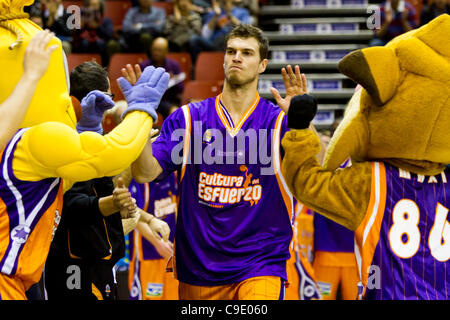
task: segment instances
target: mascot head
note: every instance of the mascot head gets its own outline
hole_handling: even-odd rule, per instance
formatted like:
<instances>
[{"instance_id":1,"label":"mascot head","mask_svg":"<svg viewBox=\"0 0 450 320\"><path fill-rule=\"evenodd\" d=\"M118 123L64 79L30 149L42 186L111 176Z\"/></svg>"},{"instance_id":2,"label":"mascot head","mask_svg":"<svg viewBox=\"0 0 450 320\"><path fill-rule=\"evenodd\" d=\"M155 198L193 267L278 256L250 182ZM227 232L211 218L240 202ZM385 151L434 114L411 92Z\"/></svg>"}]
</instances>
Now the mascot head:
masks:
<instances>
[{"instance_id":1,"label":"mascot head","mask_svg":"<svg viewBox=\"0 0 450 320\"><path fill-rule=\"evenodd\" d=\"M339 71L361 85L362 89L355 92L349 103L343 119L330 142L325 159L324 166L329 170L337 169L349 156L356 161L382 160L415 173L431 175L439 173L450 160L450 15L441 15L426 25L397 37L383 47L373 47L354 51L342 59L339 64Z\"/></svg>"},{"instance_id":2,"label":"mascot head","mask_svg":"<svg viewBox=\"0 0 450 320\"><path fill-rule=\"evenodd\" d=\"M4 101L12 92L23 72L23 59L26 48L30 40L41 28L28 19L28 15L23 12L23 7L32 4L34 0L0 0L0 68L2 75L0 78L0 103ZM75 128L76 122L76 116L68 93L69 81L65 56L63 52L60 40L55 37L50 41L49 45L58 44L58 48L52 54L50 61L48 70L39 82L28 110L20 127L29 127L41 123L49 121L54 121L61 122L71 127Z\"/></svg>"}]
</instances>

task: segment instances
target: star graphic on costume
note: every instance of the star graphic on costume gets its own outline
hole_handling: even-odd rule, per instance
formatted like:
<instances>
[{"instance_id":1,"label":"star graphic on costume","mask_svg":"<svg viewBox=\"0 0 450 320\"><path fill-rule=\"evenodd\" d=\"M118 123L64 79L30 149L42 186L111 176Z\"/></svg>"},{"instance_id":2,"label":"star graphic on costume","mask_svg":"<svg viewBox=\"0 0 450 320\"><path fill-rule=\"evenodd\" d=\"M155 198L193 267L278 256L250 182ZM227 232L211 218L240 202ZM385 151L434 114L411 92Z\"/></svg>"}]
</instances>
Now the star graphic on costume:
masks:
<instances>
[{"instance_id":1,"label":"star graphic on costume","mask_svg":"<svg viewBox=\"0 0 450 320\"><path fill-rule=\"evenodd\" d=\"M16 234L14 236L15 238L20 239L21 239L25 240L27 238L28 234L25 230L26 229L22 228L16 230Z\"/></svg>"}]
</instances>

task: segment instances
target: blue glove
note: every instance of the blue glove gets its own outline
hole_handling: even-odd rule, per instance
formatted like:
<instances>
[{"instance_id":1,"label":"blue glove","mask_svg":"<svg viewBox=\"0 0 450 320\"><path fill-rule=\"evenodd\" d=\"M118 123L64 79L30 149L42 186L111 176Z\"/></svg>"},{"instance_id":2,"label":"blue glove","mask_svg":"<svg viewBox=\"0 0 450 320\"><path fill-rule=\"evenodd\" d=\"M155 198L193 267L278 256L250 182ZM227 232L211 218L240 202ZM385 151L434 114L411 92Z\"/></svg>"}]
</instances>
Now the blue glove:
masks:
<instances>
[{"instance_id":1,"label":"blue glove","mask_svg":"<svg viewBox=\"0 0 450 320\"><path fill-rule=\"evenodd\" d=\"M102 124L103 113L114 106L114 102L109 96L98 90L90 91L87 96L82 99L81 104L81 108L82 112L81 117L76 126L78 133L81 133L87 131L92 131L101 134L103 133Z\"/></svg>"},{"instance_id":2,"label":"blue glove","mask_svg":"<svg viewBox=\"0 0 450 320\"><path fill-rule=\"evenodd\" d=\"M133 87L125 78L121 77L118 79L118 83L128 104L128 107L122 115L123 119L129 112L136 111L143 111L148 113L152 117L155 122L158 119L156 111L159 105L161 99L166 90L167 90L170 76L163 68L156 68L150 66L145 68L139 79Z\"/></svg>"}]
</instances>

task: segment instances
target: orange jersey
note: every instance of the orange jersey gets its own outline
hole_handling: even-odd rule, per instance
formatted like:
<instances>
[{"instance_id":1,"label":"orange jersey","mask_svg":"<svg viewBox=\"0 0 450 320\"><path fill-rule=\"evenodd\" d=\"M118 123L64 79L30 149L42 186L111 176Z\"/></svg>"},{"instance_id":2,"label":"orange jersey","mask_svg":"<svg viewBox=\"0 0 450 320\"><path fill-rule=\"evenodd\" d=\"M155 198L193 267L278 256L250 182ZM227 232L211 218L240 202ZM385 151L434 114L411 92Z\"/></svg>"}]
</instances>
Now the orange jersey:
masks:
<instances>
[{"instance_id":1,"label":"orange jersey","mask_svg":"<svg viewBox=\"0 0 450 320\"><path fill-rule=\"evenodd\" d=\"M39 281L52 239L60 219L60 213L62 209L63 190L61 180L57 178L49 178L35 182L18 180L14 174L12 168L13 155L18 142L27 129L22 129L13 138L3 151L0 164L1 168L0 179L0 272L5 275L22 280L25 289ZM0 289L0 293L8 290L2 285Z\"/></svg>"}]
</instances>

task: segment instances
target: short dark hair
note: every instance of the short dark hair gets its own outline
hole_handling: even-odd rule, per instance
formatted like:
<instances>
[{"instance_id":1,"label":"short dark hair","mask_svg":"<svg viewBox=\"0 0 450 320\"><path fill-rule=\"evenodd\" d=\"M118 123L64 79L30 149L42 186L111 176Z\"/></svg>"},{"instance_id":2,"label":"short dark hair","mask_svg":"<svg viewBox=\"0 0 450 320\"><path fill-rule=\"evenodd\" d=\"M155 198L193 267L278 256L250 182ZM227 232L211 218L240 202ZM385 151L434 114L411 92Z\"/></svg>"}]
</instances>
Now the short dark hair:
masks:
<instances>
[{"instance_id":1,"label":"short dark hair","mask_svg":"<svg viewBox=\"0 0 450 320\"><path fill-rule=\"evenodd\" d=\"M76 97L80 102L90 91L97 90L105 92L109 89L108 74L105 68L101 67L97 62L93 61L88 62L84 62L73 69L70 75L70 95Z\"/></svg>"},{"instance_id":2,"label":"short dark hair","mask_svg":"<svg viewBox=\"0 0 450 320\"><path fill-rule=\"evenodd\" d=\"M264 35L262 30L252 25L248 24L240 24L231 30L229 34L226 37L225 42L225 46L231 38L254 38L258 41L259 47L260 59L262 60L267 58L268 56L269 42L268 38Z\"/></svg>"}]
</instances>

